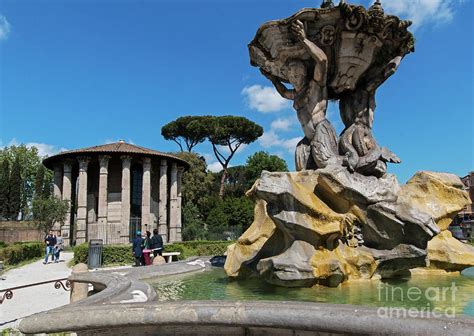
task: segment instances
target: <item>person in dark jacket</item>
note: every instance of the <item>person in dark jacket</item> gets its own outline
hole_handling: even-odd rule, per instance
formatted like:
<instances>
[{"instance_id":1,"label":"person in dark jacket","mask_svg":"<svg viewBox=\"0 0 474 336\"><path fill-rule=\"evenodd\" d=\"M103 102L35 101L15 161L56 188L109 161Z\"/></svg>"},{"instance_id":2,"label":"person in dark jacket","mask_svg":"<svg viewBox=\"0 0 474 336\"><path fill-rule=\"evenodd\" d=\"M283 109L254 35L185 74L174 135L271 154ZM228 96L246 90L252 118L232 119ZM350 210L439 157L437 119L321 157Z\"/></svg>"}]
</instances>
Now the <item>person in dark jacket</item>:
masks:
<instances>
[{"instance_id":1,"label":"person in dark jacket","mask_svg":"<svg viewBox=\"0 0 474 336\"><path fill-rule=\"evenodd\" d=\"M150 245L150 249L154 251L153 252L154 256L160 255L161 256L162 255L163 247L163 241L161 235L158 234L158 230L154 228L153 233L153 237L151 238Z\"/></svg>"},{"instance_id":2,"label":"person in dark jacket","mask_svg":"<svg viewBox=\"0 0 474 336\"><path fill-rule=\"evenodd\" d=\"M135 258L135 266L141 266L142 264L142 253L144 244L144 240L141 236L141 231L137 231L137 235L133 242L132 248L132 252Z\"/></svg>"},{"instance_id":3,"label":"person in dark jacket","mask_svg":"<svg viewBox=\"0 0 474 336\"><path fill-rule=\"evenodd\" d=\"M46 245L45 254L45 258L43 264L47 264L48 262L49 256L50 254L52 255L52 259L54 262L54 246L56 245L57 241L56 236L54 235L52 230L50 230L48 235L46 237L45 235L44 241Z\"/></svg>"}]
</instances>

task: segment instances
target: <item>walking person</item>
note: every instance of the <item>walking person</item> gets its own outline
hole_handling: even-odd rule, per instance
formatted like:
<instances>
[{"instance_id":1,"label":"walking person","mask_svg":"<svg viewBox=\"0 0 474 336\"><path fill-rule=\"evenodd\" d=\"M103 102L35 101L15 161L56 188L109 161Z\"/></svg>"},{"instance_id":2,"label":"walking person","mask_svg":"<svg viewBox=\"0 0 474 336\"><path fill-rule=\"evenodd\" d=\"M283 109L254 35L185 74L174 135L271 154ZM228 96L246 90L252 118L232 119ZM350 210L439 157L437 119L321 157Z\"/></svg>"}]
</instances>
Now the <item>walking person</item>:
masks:
<instances>
[{"instance_id":1,"label":"walking person","mask_svg":"<svg viewBox=\"0 0 474 336\"><path fill-rule=\"evenodd\" d=\"M156 257L158 255L162 256L163 248L163 240L161 236L161 235L158 234L158 229L154 229L153 232L153 237L151 238L150 247L150 248L153 252L154 257Z\"/></svg>"},{"instance_id":2,"label":"walking person","mask_svg":"<svg viewBox=\"0 0 474 336\"><path fill-rule=\"evenodd\" d=\"M45 237L44 241L46 245L45 254L45 258L43 264L47 264L48 262L49 256L50 254L52 255L52 259L54 262L54 254L53 249L57 242L56 236L54 235L52 230L49 230L49 234L45 236Z\"/></svg>"},{"instance_id":3,"label":"walking person","mask_svg":"<svg viewBox=\"0 0 474 336\"><path fill-rule=\"evenodd\" d=\"M150 249L151 239L151 233L150 231L146 231L146 236L144 239L142 255L142 264L145 265L150 265L151 263L150 255L151 251Z\"/></svg>"},{"instance_id":4,"label":"walking person","mask_svg":"<svg viewBox=\"0 0 474 336\"><path fill-rule=\"evenodd\" d=\"M137 231L137 235L133 242L132 248L132 252L135 258L135 266L141 266L142 264L142 256L143 250L144 240L141 236L141 231Z\"/></svg>"},{"instance_id":5,"label":"walking person","mask_svg":"<svg viewBox=\"0 0 474 336\"><path fill-rule=\"evenodd\" d=\"M60 234L58 234L58 235L56 238L56 243L54 247L54 262L57 263L59 262L60 253L64 248L64 241Z\"/></svg>"}]
</instances>

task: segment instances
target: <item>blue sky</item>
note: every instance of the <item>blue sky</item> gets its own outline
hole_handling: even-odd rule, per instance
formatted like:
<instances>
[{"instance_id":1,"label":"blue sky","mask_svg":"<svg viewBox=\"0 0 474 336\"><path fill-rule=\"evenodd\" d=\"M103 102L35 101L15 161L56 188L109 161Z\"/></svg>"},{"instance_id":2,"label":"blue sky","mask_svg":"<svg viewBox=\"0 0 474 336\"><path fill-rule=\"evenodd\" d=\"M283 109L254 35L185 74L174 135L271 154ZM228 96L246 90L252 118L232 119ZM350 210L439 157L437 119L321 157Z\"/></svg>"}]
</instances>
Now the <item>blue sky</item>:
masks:
<instances>
[{"instance_id":1,"label":"blue sky","mask_svg":"<svg viewBox=\"0 0 474 336\"><path fill-rule=\"evenodd\" d=\"M139 145L163 151L176 151L178 146L161 138L160 130L162 125L182 115L242 115L262 125L266 132L261 139L243 149L233 160L232 165L242 164L253 152L262 149L285 158L292 169L294 144L303 135L290 103L278 97L268 81L249 62L247 47L259 26L269 20L288 17L300 8L319 6L321 0L305 1L230 1L207 0L195 1L124 1L78 1L0 0L0 146L21 143L36 144L42 152L50 154L62 149L73 149L124 139ZM403 183L418 170L445 171L463 175L474 168L473 141L473 3L469 0L382 0L387 12L415 20L413 30L417 40L416 52L405 57L397 73L378 90L374 132L379 144L387 146L401 157L403 164L389 167ZM339 132L341 127L337 105L332 104L327 114ZM197 146L196 151L206 156L212 168L217 168L209 145ZM349 1L368 4L368 1Z\"/></svg>"}]
</instances>

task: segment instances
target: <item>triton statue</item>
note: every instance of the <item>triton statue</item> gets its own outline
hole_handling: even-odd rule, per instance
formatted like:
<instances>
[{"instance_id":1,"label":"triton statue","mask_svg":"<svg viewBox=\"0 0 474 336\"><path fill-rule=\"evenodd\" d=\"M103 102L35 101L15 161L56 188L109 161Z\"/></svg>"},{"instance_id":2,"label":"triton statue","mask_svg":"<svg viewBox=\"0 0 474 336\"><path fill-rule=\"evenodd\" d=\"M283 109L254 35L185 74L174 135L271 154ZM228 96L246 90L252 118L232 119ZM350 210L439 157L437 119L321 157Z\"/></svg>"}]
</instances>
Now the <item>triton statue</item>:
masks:
<instances>
[{"instance_id":1,"label":"triton statue","mask_svg":"<svg viewBox=\"0 0 474 336\"><path fill-rule=\"evenodd\" d=\"M414 37L407 30L411 22L401 20L394 16L385 15L379 0L367 10L361 6L349 5L342 1L336 8L330 0L325 0L319 9L303 9L287 19L269 22L261 26L254 39L249 45L251 64L260 67L262 74L269 78L283 97L294 101L294 106L305 136L297 145L295 157L297 170L323 168L329 165L343 165L350 171L380 177L386 173L386 162L399 163L400 159L388 149L378 145L372 134L372 125L375 106L375 93L377 88L396 71L403 57L413 50ZM339 140L332 125L326 118L326 112L329 100L339 100L341 117L346 127ZM287 89L283 82L291 84L294 89Z\"/></svg>"}]
</instances>

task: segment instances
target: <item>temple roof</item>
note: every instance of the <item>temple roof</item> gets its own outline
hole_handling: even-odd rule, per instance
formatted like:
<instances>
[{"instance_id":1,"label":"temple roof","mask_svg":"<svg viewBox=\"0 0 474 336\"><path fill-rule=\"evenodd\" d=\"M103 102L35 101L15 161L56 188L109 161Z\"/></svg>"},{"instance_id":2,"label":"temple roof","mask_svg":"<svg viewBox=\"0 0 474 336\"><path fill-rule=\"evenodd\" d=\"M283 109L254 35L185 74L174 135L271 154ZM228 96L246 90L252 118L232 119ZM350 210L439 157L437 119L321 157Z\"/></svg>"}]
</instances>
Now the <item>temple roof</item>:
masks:
<instances>
[{"instance_id":1,"label":"temple roof","mask_svg":"<svg viewBox=\"0 0 474 336\"><path fill-rule=\"evenodd\" d=\"M61 161L65 159L76 159L77 157L84 156L113 155L121 154L122 155L129 155L135 158L143 157L162 158L177 162L178 166L183 166L187 169L189 168L189 164L184 160L176 156L128 143L121 140L120 141L112 143L90 147L73 150L64 151L43 160L43 163L47 168L52 169L55 162Z\"/></svg>"}]
</instances>

